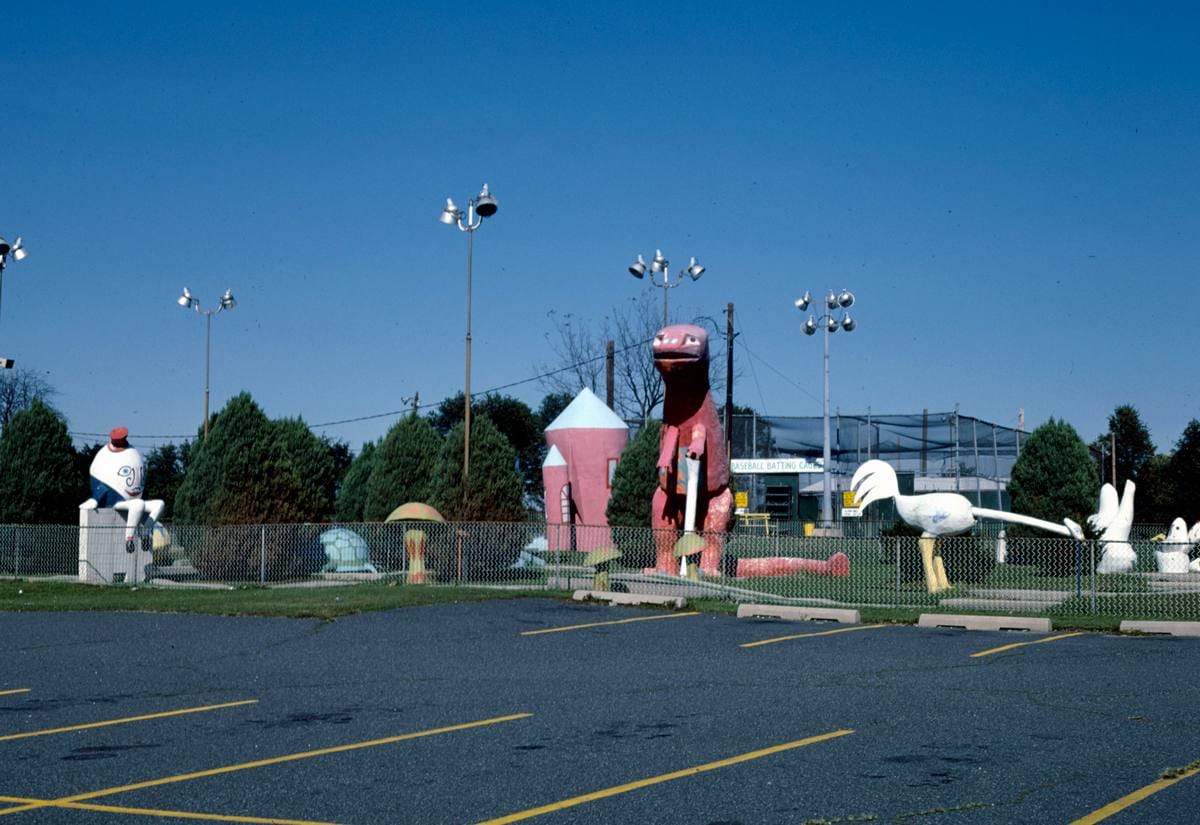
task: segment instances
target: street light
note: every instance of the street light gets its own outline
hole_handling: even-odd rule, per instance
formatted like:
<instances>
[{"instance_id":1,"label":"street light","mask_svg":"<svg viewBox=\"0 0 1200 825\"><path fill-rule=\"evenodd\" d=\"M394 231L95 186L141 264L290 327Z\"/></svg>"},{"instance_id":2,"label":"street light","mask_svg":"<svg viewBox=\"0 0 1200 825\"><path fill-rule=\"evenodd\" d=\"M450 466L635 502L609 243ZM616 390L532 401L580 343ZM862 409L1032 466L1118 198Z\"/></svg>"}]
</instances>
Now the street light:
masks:
<instances>
[{"instance_id":1,"label":"street light","mask_svg":"<svg viewBox=\"0 0 1200 825\"><path fill-rule=\"evenodd\" d=\"M856 323L846 310L855 303L855 296L844 288L840 293L829 292L825 298L825 310L820 319L820 327L824 329L824 393L823 416L823 477L822 520L827 528L832 522L830 419L829 383L829 337L840 328L851 333L856 327ZM811 336L817 332L819 319L810 314L803 327L804 334ZM802 312L807 311L813 300L807 290L804 295L795 301L796 308ZM833 313L841 309L841 317L835 318Z\"/></svg>"},{"instance_id":2,"label":"street light","mask_svg":"<svg viewBox=\"0 0 1200 825\"><path fill-rule=\"evenodd\" d=\"M198 299L191 294L189 289L185 287L176 302L185 309L194 309L197 313L205 315L206 321L205 376L204 403L204 436L206 440L209 430L210 363L211 322L213 315L225 310L232 310L237 302L228 288L220 299L216 308L211 310L203 310Z\"/></svg>"},{"instance_id":3,"label":"street light","mask_svg":"<svg viewBox=\"0 0 1200 825\"><path fill-rule=\"evenodd\" d=\"M471 404L470 386L471 366L471 305L473 234L481 225L484 218L494 216L498 210L498 203L490 193L488 184L484 183L478 196L469 200L466 215L448 198L439 220L446 225L456 225L460 231L467 233L467 288L465 354L465 391L463 474L463 492L466 497L470 458Z\"/></svg>"},{"instance_id":4,"label":"street light","mask_svg":"<svg viewBox=\"0 0 1200 825\"><path fill-rule=\"evenodd\" d=\"M701 266L695 257L691 257L688 266L678 272L674 282L670 282L669 263L660 249L656 249L655 257L649 266L651 271L651 282L654 286L662 288L664 301L663 322L665 327L668 322L668 290L677 287L683 282L685 275L690 276L693 281L698 280L705 271L705 267ZM630 274L639 279L643 278L647 271L647 264L639 253L635 262L628 267ZM661 283L653 276L661 273Z\"/></svg>"},{"instance_id":5,"label":"street light","mask_svg":"<svg viewBox=\"0 0 1200 825\"><path fill-rule=\"evenodd\" d=\"M20 261L24 259L27 253L21 238L17 237L16 241L10 245L4 238L0 237L0 295L2 295L3 273L10 253L14 261ZM12 359L0 357L0 369L12 368L15 363Z\"/></svg>"}]
</instances>

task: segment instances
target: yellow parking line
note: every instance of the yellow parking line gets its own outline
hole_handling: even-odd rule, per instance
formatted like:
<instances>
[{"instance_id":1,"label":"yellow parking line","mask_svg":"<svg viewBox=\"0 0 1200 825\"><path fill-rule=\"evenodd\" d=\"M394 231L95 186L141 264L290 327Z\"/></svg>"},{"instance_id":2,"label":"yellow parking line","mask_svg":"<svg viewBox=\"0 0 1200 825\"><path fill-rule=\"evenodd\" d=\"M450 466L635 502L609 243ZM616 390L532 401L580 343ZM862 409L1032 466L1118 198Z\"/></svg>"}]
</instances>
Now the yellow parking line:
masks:
<instances>
[{"instance_id":1,"label":"yellow parking line","mask_svg":"<svg viewBox=\"0 0 1200 825\"><path fill-rule=\"evenodd\" d=\"M570 631L580 629L647 621L699 615L697 611L678 613L671 613L660 615L636 617L610 621L596 622L521 632L520 636L527 636Z\"/></svg>"},{"instance_id":2,"label":"yellow parking line","mask_svg":"<svg viewBox=\"0 0 1200 825\"><path fill-rule=\"evenodd\" d=\"M854 730L845 729L778 745L701 765L672 772L589 793L539 807L484 821L477 825L505 825L598 800L622 794L649 786L738 764L781 752L852 734Z\"/></svg>"},{"instance_id":3,"label":"yellow parking line","mask_svg":"<svg viewBox=\"0 0 1200 825\"><path fill-rule=\"evenodd\" d=\"M739 647L748 648L796 639L830 635L849 632L886 627L886 624L875 624L873 625L865 625L846 628L840 628L832 630L776 637L742 644Z\"/></svg>"},{"instance_id":4,"label":"yellow parking line","mask_svg":"<svg viewBox=\"0 0 1200 825\"><path fill-rule=\"evenodd\" d=\"M227 703L183 709L83 724L0 736L0 741L7 741L39 736L115 725L147 720L209 711L257 703L259 700L242 700Z\"/></svg>"},{"instance_id":5,"label":"yellow parking line","mask_svg":"<svg viewBox=\"0 0 1200 825\"><path fill-rule=\"evenodd\" d=\"M1051 636L1030 641L1014 643L970 654L970 657L974 658L981 657L1017 648L1028 645L1040 644L1081 635L1083 635L1083 631Z\"/></svg>"},{"instance_id":6,"label":"yellow parking line","mask_svg":"<svg viewBox=\"0 0 1200 825\"><path fill-rule=\"evenodd\" d=\"M223 822L248 823L259 825L337 825L329 822L235 815L117 806L83 803L62 802L54 805L54 807L102 812L106 812L167 818L188 819ZM0 796L0 801L5 802L30 803L51 803L51 800L18 797Z\"/></svg>"},{"instance_id":7,"label":"yellow parking line","mask_svg":"<svg viewBox=\"0 0 1200 825\"><path fill-rule=\"evenodd\" d=\"M531 717L531 713L520 713L476 721L350 744L319 749L172 776L103 789L50 800L32 803L0 810L0 816L43 807L60 807L64 803L72 803L125 792L272 765L309 758L388 744L450 732L480 727Z\"/></svg>"},{"instance_id":8,"label":"yellow parking line","mask_svg":"<svg viewBox=\"0 0 1200 825\"><path fill-rule=\"evenodd\" d=\"M21 688L23 689L18 689L0 690L0 696L18 694L30 692L31 689L27 688Z\"/></svg>"},{"instance_id":9,"label":"yellow parking line","mask_svg":"<svg viewBox=\"0 0 1200 825\"><path fill-rule=\"evenodd\" d=\"M1081 818L1074 820L1070 825L1093 825L1176 783L1192 776L1200 772L1200 764L1180 772L1177 776L1158 780L1110 803L1099 809Z\"/></svg>"}]
</instances>

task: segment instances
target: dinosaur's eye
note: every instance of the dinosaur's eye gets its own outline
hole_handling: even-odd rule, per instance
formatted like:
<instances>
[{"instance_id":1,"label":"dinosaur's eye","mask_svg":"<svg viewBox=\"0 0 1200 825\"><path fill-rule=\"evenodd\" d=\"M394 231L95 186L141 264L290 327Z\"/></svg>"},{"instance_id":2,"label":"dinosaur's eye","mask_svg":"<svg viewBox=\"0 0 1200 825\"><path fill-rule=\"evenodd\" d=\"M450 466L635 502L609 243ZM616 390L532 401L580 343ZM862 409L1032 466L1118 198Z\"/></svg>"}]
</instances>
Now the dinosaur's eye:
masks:
<instances>
[{"instance_id":1,"label":"dinosaur's eye","mask_svg":"<svg viewBox=\"0 0 1200 825\"><path fill-rule=\"evenodd\" d=\"M697 338L693 336L687 336L687 344L698 344L699 342Z\"/></svg>"}]
</instances>

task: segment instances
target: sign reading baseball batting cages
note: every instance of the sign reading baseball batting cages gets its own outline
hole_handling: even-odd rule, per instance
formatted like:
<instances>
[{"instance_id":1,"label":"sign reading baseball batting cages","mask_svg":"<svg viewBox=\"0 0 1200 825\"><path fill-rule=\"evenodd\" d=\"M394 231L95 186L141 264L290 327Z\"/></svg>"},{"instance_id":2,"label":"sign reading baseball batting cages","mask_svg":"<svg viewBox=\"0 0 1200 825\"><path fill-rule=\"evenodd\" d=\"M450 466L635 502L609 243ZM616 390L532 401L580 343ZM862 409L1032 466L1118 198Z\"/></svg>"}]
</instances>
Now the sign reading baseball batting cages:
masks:
<instances>
[{"instance_id":1,"label":"sign reading baseball batting cages","mask_svg":"<svg viewBox=\"0 0 1200 825\"><path fill-rule=\"evenodd\" d=\"M793 458L742 458L730 460L730 472L734 474L778 474L801 473L819 473L823 471L823 459Z\"/></svg>"}]
</instances>

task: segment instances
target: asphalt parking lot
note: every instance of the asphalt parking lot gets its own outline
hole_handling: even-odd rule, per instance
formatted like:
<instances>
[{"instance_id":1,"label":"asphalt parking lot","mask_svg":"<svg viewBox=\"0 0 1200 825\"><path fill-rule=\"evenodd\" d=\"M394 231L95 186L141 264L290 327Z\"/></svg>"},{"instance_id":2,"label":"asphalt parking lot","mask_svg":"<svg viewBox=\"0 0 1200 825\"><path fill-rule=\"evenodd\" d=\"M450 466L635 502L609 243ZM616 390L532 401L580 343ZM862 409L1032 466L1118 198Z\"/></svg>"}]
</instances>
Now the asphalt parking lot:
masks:
<instances>
[{"instance_id":1,"label":"asphalt parking lot","mask_svg":"<svg viewBox=\"0 0 1200 825\"><path fill-rule=\"evenodd\" d=\"M1200 777L1155 785L1163 771L1199 760L1197 640L1084 634L1047 637L913 628L784 623L680 612L657 612L533 599L433 606L319 621L130 613L0 613L0 819L14 823L108 823L158 820L269 823L604 823L1005 822L1196 822Z\"/></svg>"}]
</instances>

